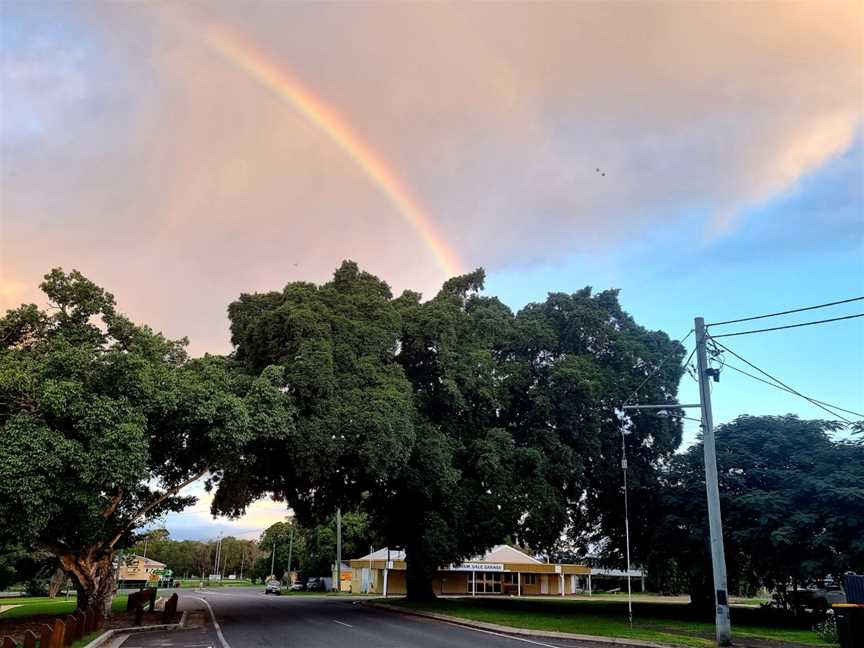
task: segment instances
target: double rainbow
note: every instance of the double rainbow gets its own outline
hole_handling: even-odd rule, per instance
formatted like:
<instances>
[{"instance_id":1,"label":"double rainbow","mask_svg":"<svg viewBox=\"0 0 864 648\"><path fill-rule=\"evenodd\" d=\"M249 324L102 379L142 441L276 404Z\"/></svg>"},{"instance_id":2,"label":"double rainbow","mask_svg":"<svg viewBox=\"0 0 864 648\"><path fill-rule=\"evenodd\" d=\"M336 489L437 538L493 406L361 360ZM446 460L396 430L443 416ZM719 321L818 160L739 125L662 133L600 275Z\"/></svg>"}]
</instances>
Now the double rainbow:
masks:
<instances>
[{"instance_id":1,"label":"double rainbow","mask_svg":"<svg viewBox=\"0 0 864 648\"><path fill-rule=\"evenodd\" d=\"M255 80L299 113L326 135L347 155L351 158L364 173L379 189L405 221L414 228L448 277L462 273L462 264L454 251L439 233L433 221L398 177L363 139L352 130L348 124L297 80L266 58L263 53L237 35L220 28L211 28L206 35L206 43L225 60Z\"/></svg>"}]
</instances>

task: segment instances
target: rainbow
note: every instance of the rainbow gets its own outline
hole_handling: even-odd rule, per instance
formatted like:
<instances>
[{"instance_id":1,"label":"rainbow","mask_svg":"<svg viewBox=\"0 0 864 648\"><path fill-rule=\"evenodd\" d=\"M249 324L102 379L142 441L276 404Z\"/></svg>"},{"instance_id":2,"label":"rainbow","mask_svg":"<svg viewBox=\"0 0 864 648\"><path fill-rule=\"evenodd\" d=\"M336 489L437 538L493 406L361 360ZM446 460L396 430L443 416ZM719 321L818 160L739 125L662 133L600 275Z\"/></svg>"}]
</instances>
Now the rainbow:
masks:
<instances>
[{"instance_id":1,"label":"rainbow","mask_svg":"<svg viewBox=\"0 0 864 648\"><path fill-rule=\"evenodd\" d=\"M263 53L237 35L220 28L210 28L206 35L206 42L214 51L231 64L251 77L295 110L326 135L350 158L379 189L405 221L414 228L448 277L461 274L463 265L454 251L437 230L433 221L419 204L405 185L365 141L358 136L344 120L285 71L268 60Z\"/></svg>"}]
</instances>

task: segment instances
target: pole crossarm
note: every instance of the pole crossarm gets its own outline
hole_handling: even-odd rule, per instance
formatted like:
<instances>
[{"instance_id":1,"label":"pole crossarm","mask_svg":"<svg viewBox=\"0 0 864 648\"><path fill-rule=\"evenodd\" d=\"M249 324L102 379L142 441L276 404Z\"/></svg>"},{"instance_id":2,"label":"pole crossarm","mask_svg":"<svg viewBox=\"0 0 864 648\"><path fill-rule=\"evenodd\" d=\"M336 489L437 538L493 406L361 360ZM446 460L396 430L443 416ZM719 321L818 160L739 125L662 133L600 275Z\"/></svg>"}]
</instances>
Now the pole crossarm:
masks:
<instances>
[{"instance_id":1,"label":"pole crossarm","mask_svg":"<svg viewBox=\"0 0 864 648\"><path fill-rule=\"evenodd\" d=\"M695 408L701 408L701 404L686 404L669 403L665 404L656 404L634 405L627 405L622 407L623 410L655 409L672 409Z\"/></svg>"}]
</instances>

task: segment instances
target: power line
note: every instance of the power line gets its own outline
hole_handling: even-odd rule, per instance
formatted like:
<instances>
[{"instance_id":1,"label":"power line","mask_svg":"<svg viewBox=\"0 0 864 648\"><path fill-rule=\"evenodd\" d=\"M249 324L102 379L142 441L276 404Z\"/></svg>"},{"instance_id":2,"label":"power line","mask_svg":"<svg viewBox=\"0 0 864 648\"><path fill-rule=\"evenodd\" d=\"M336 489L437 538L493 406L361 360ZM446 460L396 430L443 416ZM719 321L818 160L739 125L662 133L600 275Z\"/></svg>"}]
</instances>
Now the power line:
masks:
<instances>
[{"instance_id":1,"label":"power line","mask_svg":"<svg viewBox=\"0 0 864 648\"><path fill-rule=\"evenodd\" d=\"M815 406L848 423L853 422L831 410L819 402L801 393L755 365L739 355L721 343L715 340L716 344L727 351L740 360L763 375L780 385L790 392L808 401Z\"/></svg>"},{"instance_id":2,"label":"power line","mask_svg":"<svg viewBox=\"0 0 864 648\"><path fill-rule=\"evenodd\" d=\"M636 396L640 389L660 371L672 354L667 354L660 363L637 387L629 397L625 400L623 404L626 405ZM693 328L679 342L683 344L693 333ZM690 358L693 355L692 352Z\"/></svg>"},{"instance_id":3,"label":"power line","mask_svg":"<svg viewBox=\"0 0 864 648\"><path fill-rule=\"evenodd\" d=\"M864 313L851 315L821 320L776 327L767 328L731 333L710 336L713 339L724 337L737 336L787 329L826 323L857 318L864 317Z\"/></svg>"},{"instance_id":4,"label":"power line","mask_svg":"<svg viewBox=\"0 0 864 648\"><path fill-rule=\"evenodd\" d=\"M800 312L818 309L848 303L864 300L864 296L837 301L801 308L784 311L768 314L718 322L709 324L706 326L715 326L767 318Z\"/></svg>"},{"instance_id":5,"label":"power line","mask_svg":"<svg viewBox=\"0 0 864 648\"><path fill-rule=\"evenodd\" d=\"M724 366L737 372L768 385L785 392L795 394L795 392L770 381L766 380L728 363L726 362ZM864 414L850 410L813 398L812 401L833 409L839 411L864 418Z\"/></svg>"}]
</instances>

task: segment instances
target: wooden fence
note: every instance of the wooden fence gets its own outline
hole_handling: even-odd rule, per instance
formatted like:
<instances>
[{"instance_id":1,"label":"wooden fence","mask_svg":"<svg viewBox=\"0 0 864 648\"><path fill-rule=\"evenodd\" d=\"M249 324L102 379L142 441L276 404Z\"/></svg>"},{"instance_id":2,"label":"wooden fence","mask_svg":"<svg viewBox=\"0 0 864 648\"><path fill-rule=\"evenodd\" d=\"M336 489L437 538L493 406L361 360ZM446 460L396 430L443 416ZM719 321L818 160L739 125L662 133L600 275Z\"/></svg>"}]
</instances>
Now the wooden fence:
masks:
<instances>
[{"instance_id":1,"label":"wooden fence","mask_svg":"<svg viewBox=\"0 0 864 648\"><path fill-rule=\"evenodd\" d=\"M103 619L92 611L85 613L79 610L63 619L56 619L53 625L42 624L37 632L28 629L24 634L23 648L62 648L101 628ZM19 646L10 636L4 636L0 648L15 648Z\"/></svg>"},{"instance_id":2,"label":"wooden fence","mask_svg":"<svg viewBox=\"0 0 864 648\"><path fill-rule=\"evenodd\" d=\"M85 613L79 610L63 619L56 619L53 625L41 624L38 633L31 630L24 632L23 648L63 648L101 628L103 619L92 611ZM144 606L148 606L150 612L154 611L156 596L156 588L147 588L129 596L127 604L127 612L134 611L134 626L140 626L143 620ZM177 593L173 593L166 602L162 612L161 623L166 624L173 623L177 615L178 599ZM7 635L0 639L0 648L18 648L19 644Z\"/></svg>"}]
</instances>

